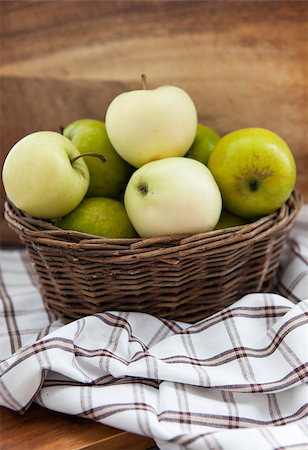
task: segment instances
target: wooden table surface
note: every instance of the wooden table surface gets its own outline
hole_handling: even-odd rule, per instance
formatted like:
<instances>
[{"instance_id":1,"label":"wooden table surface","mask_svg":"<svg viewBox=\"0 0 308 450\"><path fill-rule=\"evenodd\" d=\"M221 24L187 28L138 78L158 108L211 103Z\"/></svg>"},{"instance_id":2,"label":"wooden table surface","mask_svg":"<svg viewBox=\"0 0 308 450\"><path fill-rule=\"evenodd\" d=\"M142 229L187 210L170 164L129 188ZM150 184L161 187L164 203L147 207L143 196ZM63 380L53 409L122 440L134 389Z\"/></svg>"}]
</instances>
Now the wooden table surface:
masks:
<instances>
[{"instance_id":1,"label":"wooden table surface","mask_svg":"<svg viewBox=\"0 0 308 450\"><path fill-rule=\"evenodd\" d=\"M60 449L67 450L145 450L155 447L154 442L150 439L113 428L81 418L47 410L33 403L25 414L21 415L6 408L0 408L0 450L56 450Z\"/></svg>"}]
</instances>

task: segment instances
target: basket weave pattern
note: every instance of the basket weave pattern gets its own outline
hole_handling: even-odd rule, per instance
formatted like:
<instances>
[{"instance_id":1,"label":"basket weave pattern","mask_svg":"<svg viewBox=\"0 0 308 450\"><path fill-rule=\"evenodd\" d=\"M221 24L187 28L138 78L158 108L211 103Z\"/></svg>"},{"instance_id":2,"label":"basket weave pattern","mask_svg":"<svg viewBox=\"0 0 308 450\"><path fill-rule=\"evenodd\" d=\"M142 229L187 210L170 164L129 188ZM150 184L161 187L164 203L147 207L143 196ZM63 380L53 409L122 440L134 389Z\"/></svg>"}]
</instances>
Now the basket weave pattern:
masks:
<instances>
[{"instance_id":1,"label":"basket weave pattern","mask_svg":"<svg viewBox=\"0 0 308 450\"><path fill-rule=\"evenodd\" d=\"M170 319L193 322L212 314L231 304L247 293L270 290L274 282L287 233L292 226L302 201L301 195L294 191L287 203L277 212L246 225L187 236L178 236L144 239L120 239L98 238L82 233L60 229L48 222L26 216L7 201L5 205L5 217L11 227L15 230L26 247L36 273L40 290L46 306L60 317L64 323L87 315L108 310L139 311Z\"/></svg>"}]
</instances>

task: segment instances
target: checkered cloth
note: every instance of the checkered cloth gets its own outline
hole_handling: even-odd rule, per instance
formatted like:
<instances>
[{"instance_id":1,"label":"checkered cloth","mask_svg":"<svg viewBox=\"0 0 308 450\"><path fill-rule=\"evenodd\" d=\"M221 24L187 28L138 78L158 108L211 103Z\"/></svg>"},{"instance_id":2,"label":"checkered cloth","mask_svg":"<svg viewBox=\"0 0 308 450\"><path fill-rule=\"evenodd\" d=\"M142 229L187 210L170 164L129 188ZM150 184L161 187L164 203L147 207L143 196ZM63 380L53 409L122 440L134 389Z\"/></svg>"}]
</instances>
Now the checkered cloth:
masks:
<instances>
[{"instance_id":1,"label":"checkered cloth","mask_svg":"<svg viewBox=\"0 0 308 450\"><path fill-rule=\"evenodd\" d=\"M192 325L156 318L146 314L136 313L108 312L87 317L62 326L44 309L31 268L24 251L1 251L1 286L2 308L0 312L1 333L0 338L0 397L2 405L23 413L33 401L49 409L83 417L153 438L160 449L244 450L305 449L308 442L307 409L307 329L306 322L308 307L307 293L308 273L307 267L308 253L307 233L308 205L303 208L289 237L289 245L281 266L279 289L281 294L249 294L223 311Z\"/></svg>"}]
</instances>

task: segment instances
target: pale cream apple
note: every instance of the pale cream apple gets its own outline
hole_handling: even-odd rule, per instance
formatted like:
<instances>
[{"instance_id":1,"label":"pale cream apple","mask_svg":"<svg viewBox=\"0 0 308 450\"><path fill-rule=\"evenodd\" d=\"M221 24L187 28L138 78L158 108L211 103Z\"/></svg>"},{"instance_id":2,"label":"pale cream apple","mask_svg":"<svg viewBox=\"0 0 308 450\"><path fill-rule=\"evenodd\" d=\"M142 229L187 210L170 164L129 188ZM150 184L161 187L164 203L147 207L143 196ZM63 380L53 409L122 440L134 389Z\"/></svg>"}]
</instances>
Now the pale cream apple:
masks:
<instances>
[{"instance_id":1,"label":"pale cream apple","mask_svg":"<svg viewBox=\"0 0 308 450\"><path fill-rule=\"evenodd\" d=\"M196 160L180 157L172 157L148 163L134 172L127 186L124 197L124 201L128 217L139 235L144 238L158 236L180 234L192 234L212 230L218 222L221 213L222 203L220 191L211 173L206 166Z\"/></svg>"},{"instance_id":2,"label":"pale cream apple","mask_svg":"<svg viewBox=\"0 0 308 450\"><path fill-rule=\"evenodd\" d=\"M142 89L123 93L116 97L108 107L105 121L107 133L113 146L122 158L134 166L139 167L151 161L169 157L184 156L193 143L197 128L197 114L195 106L191 98L184 90L174 86L163 86L153 90Z\"/></svg>"},{"instance_id":3,"label":"pale cream apple","mask_svg":"<svg viewBox=\"0 0 308 450\"><path fill-rule=\"evenodd\" d=\"M89 185L89 172L86 164L81 157L74 161L80 154L70 140L58 133L50 131L38 131L23 138L13 146L6 159L3 168L3 184L8 198L20 209L27 214L37 218L48 219L56 218L68 214L81 202L86 193Z\"/></svg>"}]
</instances>

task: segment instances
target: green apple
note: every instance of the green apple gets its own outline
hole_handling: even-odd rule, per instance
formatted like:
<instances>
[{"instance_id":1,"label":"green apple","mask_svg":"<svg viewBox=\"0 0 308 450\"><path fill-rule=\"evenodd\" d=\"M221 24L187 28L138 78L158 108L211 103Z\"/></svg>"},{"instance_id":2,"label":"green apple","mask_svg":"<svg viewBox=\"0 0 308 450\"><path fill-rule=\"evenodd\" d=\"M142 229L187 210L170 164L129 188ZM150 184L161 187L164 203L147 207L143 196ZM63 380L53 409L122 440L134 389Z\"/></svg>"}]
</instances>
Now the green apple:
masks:
<instances>
[{"instance_id":1,"label":"green apple","mask_svg":"<svg viewBox=\"0 0 308 450\"><path fill-rule=\"evenodd\" d=\"M54 225L67 230L74 230L94 235L112 238L129 238L138 237L133 227L128 218L124 205L120 202L112 199L101 197L93 197L91 198L86 198L78 205L76 209L66 216L56 221Z\"/></svg>"},{"instance_id":2,"label":"green apple","mask_svg":"<svg viewBox=\"0 0 308 450\"><path fill-rule=\"evenodd\" d=\"M288 199L294 187L296 179L296 165L292 154L286 142L276 134L268 130L260 128L247 128L232 132L224 136L216 145L209 159L208 166L214 177L221 191L225 208L234 214L242 217L251 218L260 217L274 212Z\"/></svg>"},{"instance_id":3,"label":"green apple","mask_svg":"<svg viewBox=\"0 0 308 450\"><path fill-rule=\"evenodd\" d=\"M112 144L121 157L137 168L151 161L169 157L184 156L192 144L196 134L197 124L197 114L195 106L189 95L183 90L174 86L163 86L153 90L136 90L120 94L112 101L107 110L105 122L108 135Z\"/></svg>"},{"instance_id":4,"label":"green apple","mask_svg":"<svg viewBox=\"0 0 308 450\"><path fill-rule=\"evenodd\" d=\"M88 156L84 158L90 173L90 181L87 196L103 196L112 198L116 198L126 185L131 168L129 164L120 157L111 144L106 131L105 124L101 121L90 119L81 119L73 122L65 128L63 134L72 141L81 154L88 153L94 153L103 155L106 159L105 163L95 157Z\"/></svg>"},{"instance_id":5,"label":"green apple","mask_svg":"<svg viewBox=\"0 0 308 450\"><path fill-rule=\"evenodd\" d=\"M134 227L141 237L149 237L179 234L190 234L208 231L213 229L219 220L222 206L221 194L212 175L206 166L196 160L180 157L172 157L148 163L135 171L129 181L124 196L124 202L128 216Z\"/></svg>"},{"instance_id":6,"label":"green apple","mask_svg":"<svg viewBox=\"0 0 308 450\"><path fill-rule=\"evenodd\" d=\"M224 209L223 209L221 213L221 215L218 222L215 227L215 229L223 229L236 226L243 225L247 223L247 218L246 220L243 218L235 215Z\"/></svg>"},{"instance_id":7,"label":"green apple","mask_svg":"<svg viewBox=\"0 0 308 450\"><path fill-rule=\"evenodd\" d=\"M196 136L192 145L186 155L188 157L199 161L205 165L207 165L209 157L216 144L220 140L220 136L212 129L202 124L198 124Z\"/></svg>"},{"instance_id":8,"label":"green apple","mask_svg":"<svg viewBox=\"0 0 308 450\"><path fill-rule=\"evenodd\" d=\"M8 197L16 206L24 212L36 218L49 219L59 217L69 213L81 202L87 191L89 184L89 172L86 164L81 157L74 161L80 154L70 140L58 133L50 131L39 131L26 136L16 143L10 151L4 163L2 176L5 190Z\"/></svg>"}]
</instances>

